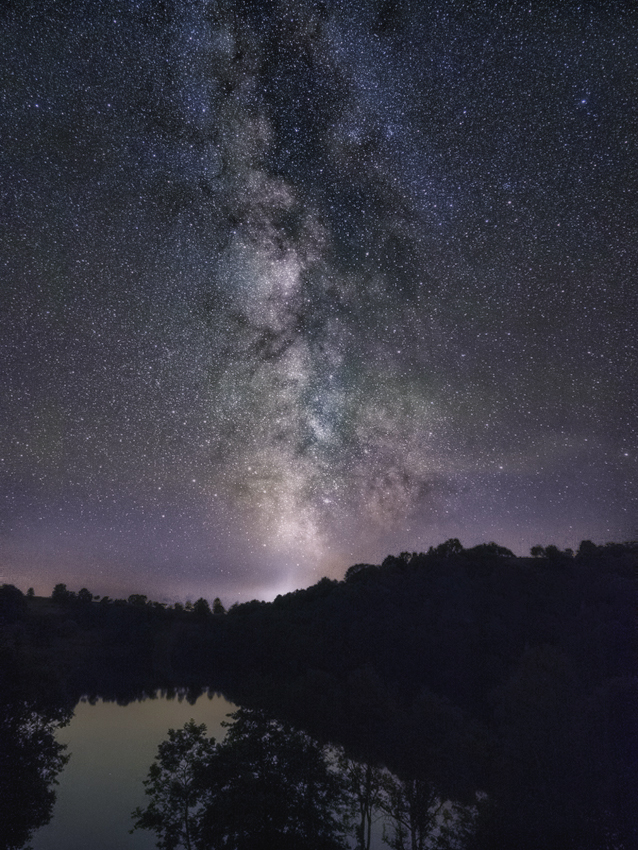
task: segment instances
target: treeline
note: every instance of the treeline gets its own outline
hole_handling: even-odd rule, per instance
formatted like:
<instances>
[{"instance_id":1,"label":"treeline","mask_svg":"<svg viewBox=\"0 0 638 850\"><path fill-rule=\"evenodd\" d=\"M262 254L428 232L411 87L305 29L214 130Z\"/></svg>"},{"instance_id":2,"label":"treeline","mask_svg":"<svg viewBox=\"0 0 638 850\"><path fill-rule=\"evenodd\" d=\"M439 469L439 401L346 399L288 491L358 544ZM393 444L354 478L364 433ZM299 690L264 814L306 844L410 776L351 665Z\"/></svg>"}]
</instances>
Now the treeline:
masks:
<instances>
[{"instance_id":1,"label":"treeline","mask_svg":"<svg viewBox=\"0 0 638 850\"><path fill-rule=\"evenodd\" d=\"M342 582L324 579L310 588L278 597L272 604L253 602L238 606L219 623L228 670L242 670L235 683L239 703L264 705L320 736L339 740L368 762L384 764L400 777L431 782L444 796L468 802L479 789L489 795L474 845L481 848L628 848L638 846L638 818L630 790L638 786L638 682L636 634L638 547L635 543L596 546L586 541L574 552L535 546L533 558L519 558L493 543L466 550L454 539L424 554L403 553L380 564L351 566Z\"/></svg>"},{"instance_id":2,"label":"treeline","mask_svg":"<svg viewBox=\"0 0 638 850\"><path fill-rule=\"evenodd\" d=\"M213 639L212 623L219 619L224 609L218 599L212 606L203 598L193 603L168 605L151 600L142 594L132 594L126 600L94 596L86 587L75 593L60 583L55 586L51 597L37 597L28 591L26 595L12 585L0 586L0 682L9 690L21 692L26 689L37 698L61 699L65 703L80 696L151 693L156 689L189 687L200 689L210 684L210 666L202 663L204 656L210 661L209 648ZM187 668L180 666L183 657L188 657ZM194 655L184 647L197 648Z\"/></svg>"},{"instance_id":3,"label":"treeline","mask_svg":"<svg viewBox=\"0 0 638 850\"><path fill-rule=\"evenodd\" d=\"M137 608L148 606L157 610L171 610L178 613L185 611L200 616L206 616L210 614L225 614L225 609L219 597L215 598L211 606L207 599L200 597L193 603L187 600L185 604L176 601L172 606L166 603L150 600L145 594L130 594L127 599L120 598L112 599L108 596L93 595L86 587L76 593L67 589L66 584L60 583L55 585L51 596L51 600L61 605L69 606L75 603L82 604L97 602L104 608L112 605L117 607L130 606ZM27 598L34 598L34 593L31 587L27 592Z\"/></svg>"},{"instance_id":4,"label":"treeline","mask_svg":"<svg viewBox=\"0 0 638 850\"><path fill-rule=\"evenodd\" d=\"M404 780L425 782L441 796L469 803L479 790L487 795L473 844L481 850L499 847L595 850L638 847L638 822L631 790L638 786L638 680L636 662L638 543L595 545L585 540L576 552L535 546L531 558L520 558L494 543L466 549L454 539L423 553L401 553L378 565L354 564L341 581L327 579L267 603L256 600L224 609L198 601L188 608L162 606L138 594L121 601L97 600L88 591L71 594L60 584L50 599L26 598L13 587L0 590L0 617L4 618L2 658L13 658L13 670L52 669L70 691L100 694L128 678L143 687L214 685L243 705L263 708L325 740L340 742L368 763L384 765Z\"/></svg>"},{"instance_id":5,"label":"treeline","mask_svg":"<svg viewBox=\"0 0 638 850\"><path fill-rule=\"evenodd\" d=\"M395 850L460 849L468 845L474 831L481 799L470 806L460 806L438 798L432 786L422 781L403 780L388 771L350 758L343 749L320 744L306 733L269 717L264 711L241 708L230 716L223 742L206 736L206 727L190 721L180 730L170 729L144 782L148 804L133 811L134 828L155 831L158 847L170 848L260 850L371 850L373 830L382 832L385 843Z\"/></svg>"}]
</instances>

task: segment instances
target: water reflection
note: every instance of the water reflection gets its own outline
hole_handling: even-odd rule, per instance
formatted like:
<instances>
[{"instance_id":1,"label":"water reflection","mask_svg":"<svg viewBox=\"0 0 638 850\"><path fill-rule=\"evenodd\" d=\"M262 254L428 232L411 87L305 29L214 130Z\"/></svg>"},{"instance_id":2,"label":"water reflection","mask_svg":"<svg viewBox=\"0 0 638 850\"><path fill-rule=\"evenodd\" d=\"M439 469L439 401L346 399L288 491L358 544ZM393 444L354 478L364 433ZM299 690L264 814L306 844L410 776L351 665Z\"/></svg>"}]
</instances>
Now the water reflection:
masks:
<instances>
[{"instance_id":1,"label":"water reflection","mask_svg":"<svg viewBox=\"0 0 638 850\"><path fill-rule=\"evenodd\" d=\"M31 839L34 850L113 850L150 850L156 846L153 836L140 831L130 835L132 809L144 802L143 780L162 740L170 727L179 727L191 718L206 724L212 734L223 735L221 723L235 706L219 694L187 699L184 692L173 692L173 699L166 698L166 694L122 704L102 700L82 701L77 705L71 723L57 732L57 740L66 746L71 758L60 778L53 819Z\"/></svg>"},{"instance_id":2,"label":"water reflection","mask_svg":"<svg viewBox=\"0 0 638 850\"><path fill-rule=\"evenodd\" d=\"M400 779L386 769L354 758L337 745L319 743L307 734L256 710L239 709L220 694L167 691L133 700L128 692L115 701L85 697L74 708L36 708L18 702L2 714L0 749L0 847L17 850L29 842L33 850L151 850L155 847L198 849L222 847L238 850L305 850L335 850L351 848L365 850L463 847L472 826L476 809L443 803L429 783Z\"/></svg>"},{"instance_id":3,"label":"water reflection","mask_svg":"<svg viewBox=\"0 0 638 850\"><path fill-rule=\"evenodd\" d=\"M137 827L155 831L159 847L183 847L189 850L223 847L238 850L305 850L341 850L345 849L347 800L342 776L329 757L329 752L306 734L268 718L263 712L239 709L232 717L225 740L220 743L207 736L205 727L190 723L181 730L172 730L161 746L146 783L148 804L135 813Z\"/></svg>"},{"instance_id":4,"label":"water reflection","mask_svg":"<svg viewBox=\"0 0 638 850\"><path fill-rule=\"evenodd\" d=\"M27 842L35 830L48 823L51 817L55 800L54 786L58 776L68 759L63 744L55 739L53 730L68 720L68 713L60 709L45 710L33 702L18 701L11 704L0 704L0 846L9 850L17 850Z\"/></svg>"},{"instance_id":5,"label":"water reflection","mask_svg":"<svg viewBox=\"0 0 638 850\"><path fill-rule=\"evenodd\" d=\"M415 779L401 779L385 769L353 760L339 747L321 744L302 731L267 716L263 711L240 708L230 716L227 735L221 743L208 736L206 727L190 721L181 729L171 729L159 748L145 783L147 803L134 811L135 829L154 831L159 849L211 850L216 847L231 850L337 850L369 850L378 843L378 832L371 827L381 822L383 841L396 850L422 850L435 847L444 850L464 847L472 834L478 807L461 805L440 799L430 781Z\"/></svg>"}]
</instances>

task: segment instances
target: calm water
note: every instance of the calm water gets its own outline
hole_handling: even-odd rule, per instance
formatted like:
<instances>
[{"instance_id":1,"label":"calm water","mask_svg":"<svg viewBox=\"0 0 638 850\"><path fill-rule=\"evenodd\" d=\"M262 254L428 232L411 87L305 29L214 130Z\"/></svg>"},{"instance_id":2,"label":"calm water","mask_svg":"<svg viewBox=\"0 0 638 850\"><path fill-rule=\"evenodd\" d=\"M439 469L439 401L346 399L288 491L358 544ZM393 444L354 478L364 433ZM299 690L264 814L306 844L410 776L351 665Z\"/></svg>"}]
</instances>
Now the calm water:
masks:
<instances>
[{"instance_id":1,"label":"calm water","mask_svg":"<svg viewBox=\"0 0 638 850\"><path fill-rule=\"evenodd\" d=\"M129 835L132 824L131 811L147 803L143 785L160 743L165 739L169 728L180 728L191 719L206 724L208 735L222 740L226 730L220 725L237 707L219 694L209 698L205 693L192 705L183 699L159 697L131 703L124 706L99 700L94 704L79 702L69 725L57 731L56 738L66 745L70 760L60 775L56 793L57 798L51 822L34 834L31 844L34 850L155 850L155 834L141 829ZM381 822L373 828L373 850L383 848Z\"/></svg>"},{"instance_id":2,"label":"calm water","mask_svg":"<svg viewBox=\"0 0 638 850\"><path fill-rule=\"evenodd\" d=\"M209 697L203 694L193 706L184 700L160 698L131 703L125 706L99 701L94 705L85 702L78 704L70 724L56 733L58 740L68 745L70 760L60 776L57 788L57 800L51 822L35 834L32 843L34 850L151 850L155 847L154 834L140 829L130 836L132 810L146 801L142 783L157 752L158 745L166 736L169 728L180 728L190 719L206 724L209 735L221 740L225 731L220 724L236 707L221 696Z\"/></svg>"}]
</instances>

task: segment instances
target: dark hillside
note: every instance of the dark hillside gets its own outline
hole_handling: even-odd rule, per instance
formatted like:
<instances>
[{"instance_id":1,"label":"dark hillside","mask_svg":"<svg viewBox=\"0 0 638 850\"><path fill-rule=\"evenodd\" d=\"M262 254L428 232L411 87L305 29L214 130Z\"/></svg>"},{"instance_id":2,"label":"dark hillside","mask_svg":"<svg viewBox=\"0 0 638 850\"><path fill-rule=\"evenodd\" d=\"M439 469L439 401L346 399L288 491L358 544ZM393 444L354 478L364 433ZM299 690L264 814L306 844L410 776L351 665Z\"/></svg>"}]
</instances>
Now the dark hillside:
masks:
<instances>
[{"instance_id":1,"label":"dark hillside","mask_svg":"<svg viewBox=\"0 0 638 850\"><path fill-rule=\"evenodd\" d=\"M223 622L229 652L223 660L241 673L237 681L239 699L252 699L311 727L316 733L343 738L363 755L383 762L401 774L428 776L444 794L458 797L482 787L497 804L484 824L483 847L604 847L615 829L635 846L637 824L630 789L638 786L638 702L636 640L638 546L586 547L576 556L550 548L538 557L519 559L495 546L465 551L455 545L422 555L410 554L387 558L381 566L356 565L341 583L324 579L310 588L277 598L272 604L252 602L232 609Z\"/></svg>"},{"instance_id":2,"label":"dark hillside","mask_svg":"<svg viewBox=\"0 0 638 850\"><path fill-rule=\"evenodd\" d=\"M253 601L224 610L220 602L168 607L137 593L125 600L96 599L85 589L76 594L58 584L51 599L27 598L10 585L0 588L0 677L3 695L53 696L68 706L82 694L119 695L162 688L221 688L241 704L264 708L320 737L342 743L366 761L385 764L400 776L428 782L441 795L469 802L479 790L487 793L476 841L477 850L515 847L519 850L602 850L638 847L638 817L632 794L638 785L637 544L581 545L578 554L535 546L535 558L517 558L495 543L466 550L454 539L425 554L403 553L378 565L354 564L341 582L327 579L268 603Z\"/></svg>"}]
</instances>

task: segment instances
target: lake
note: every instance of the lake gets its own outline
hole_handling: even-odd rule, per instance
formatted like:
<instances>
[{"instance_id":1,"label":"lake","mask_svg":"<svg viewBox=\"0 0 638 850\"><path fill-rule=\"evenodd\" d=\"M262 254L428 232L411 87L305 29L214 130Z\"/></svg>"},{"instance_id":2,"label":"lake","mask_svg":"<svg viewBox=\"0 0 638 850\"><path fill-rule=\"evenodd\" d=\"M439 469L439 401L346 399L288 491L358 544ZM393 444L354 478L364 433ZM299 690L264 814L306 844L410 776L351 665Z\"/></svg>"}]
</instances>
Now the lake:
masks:
<instances>
[{"instance_id":1,"label":"lake","mask_svg":"<svg viewBox=\"0 0 638 850\"><path fill-rule=\"evenodd\" d=\"M142 830L129 834L132 824L131 811L146 802L143 784L160 742L166 737L169 728L180 728L190 719L206 724L209 735L221 740L225 731L220 724L236 707L219 694L209 698L205 693L192 706L184 699L159 697L131 703L124 706L99 700L94 704L79 702L69 725L58 730L55 737L66 746L71 758L60 776L56 792L57 799L51 822L36 833L31 842L34 850L150 850L156 846L154 833Z\"/></svg>"},{"instance_id":2,"label":"lake","mask_svg":"<svg viewBox=\"0 0 638 850\"><path fill-rule=\"evenodd\" d=\"M154 833L144 830L129 832L133 824L131 811L148 803L143 784L160 743L166 739L169 728L180 729L190 720L206 725L208 735L219 741L225 737L226 729L220 724L238 707L219 694L202 694L192 705L185 698L158 696L120 705L102 700L78 702L69 725L56 730L55 738L67 746L69 762L59 776L52 821L34 834L30 844L34 850L153 850L156 846ZM382 848L382 825L378 820L373 826L372 850Z\"/></svg>"}]
</instances>

